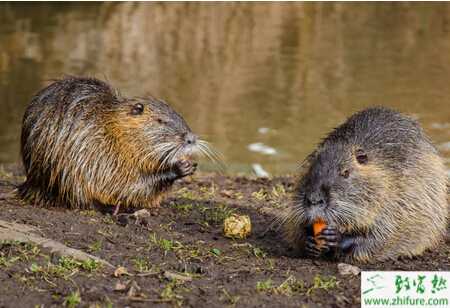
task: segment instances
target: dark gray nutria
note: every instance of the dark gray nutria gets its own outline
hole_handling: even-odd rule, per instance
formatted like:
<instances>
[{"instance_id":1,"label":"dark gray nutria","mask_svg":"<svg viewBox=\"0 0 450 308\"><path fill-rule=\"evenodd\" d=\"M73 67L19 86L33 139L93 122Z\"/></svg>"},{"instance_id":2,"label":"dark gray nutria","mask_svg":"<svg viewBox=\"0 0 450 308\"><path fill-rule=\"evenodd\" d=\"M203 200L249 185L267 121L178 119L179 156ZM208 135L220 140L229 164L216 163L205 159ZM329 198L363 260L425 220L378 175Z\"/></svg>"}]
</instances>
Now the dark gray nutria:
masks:
<instances>
[{"instance_id":1,"label":"dark gray nutria","mask_svg":"<svg viewBox=\"0 0 450 308\"><path fill-rule=\"evenodd\" d=\"M157 99L127 98L123 97L103 81L92 78L68 77L50 84L33 98L24 115L21 142L21 148L27 179L18 189L21 196L35 203L46 205L60 205L73 208L89 208L92 204L114 205L118 209L119 205L127 206L150 207L158 206L162 197L175 180L193 174L197 166L192 160L192 155L196 152L211 154L207 143L197 138L180 115L165 103Z\"/></svg>"},{"instance_id":2,"label":"dark gray nutria","mask_svg":"<svg viewBox=\"0 0 450 308\"><path fill-rule=\"evenodd\" d=\"M416 121L395 111L383 108L371 108L354 114L343 124L330 133L307 159L296 191L293 204L280 218L287 239L292 245L312 257L329 257L350 261L370 262L376 260L394 259L400 256L409 256L420 255L427 249L436 246L446 232L448 208L447 199L447 176L445 166L437 151ZM313 224L322 220L326 226L317 236L313 235Z\"/></svg>"}]
</instances>

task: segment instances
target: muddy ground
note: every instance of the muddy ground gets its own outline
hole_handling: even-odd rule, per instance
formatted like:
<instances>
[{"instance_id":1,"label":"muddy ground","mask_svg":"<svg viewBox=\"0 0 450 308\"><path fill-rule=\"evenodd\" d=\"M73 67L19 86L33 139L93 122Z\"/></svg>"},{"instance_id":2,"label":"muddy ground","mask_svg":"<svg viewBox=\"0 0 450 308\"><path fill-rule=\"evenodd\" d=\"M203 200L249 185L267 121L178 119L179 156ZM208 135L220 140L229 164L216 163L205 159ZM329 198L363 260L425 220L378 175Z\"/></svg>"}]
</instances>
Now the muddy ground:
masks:
<instances>
[{"instance_id":1,"label":"muddy ground","mask_svg":"<svg viewBox=\"0 0 450 308\"><path fill-rule=\"evenodd\" d=\"M117 267L121 266L127 269L128 274L114 275L113 270L93 262L82 262L51 254L48 250L28 244L13 242L0 242L0 307L48 307L65 305L71 307L152 307L156 306L219 307L227 306L246 307L359 307L360 277L343 277L338 272L336 263L298 258L287 247L278 233L270 228L274 211L278 211L288 200L293 188L293 178L256 179L203 174L177 183L157 215L137 222L131 219L118 221L111 216L95 210L83 211L37 208L9 196L15 185L24 180L19 166L2 166L0 170L0 219L39 227L41 235L102 258ZM359 266L363 269L384 270L450 270L450 246L448 240L436 250L414 259ZM244 240L233 240L222 236L223 219L233 213L250 215L252 223L252 235Z\"/></svg>"}]
</instances>

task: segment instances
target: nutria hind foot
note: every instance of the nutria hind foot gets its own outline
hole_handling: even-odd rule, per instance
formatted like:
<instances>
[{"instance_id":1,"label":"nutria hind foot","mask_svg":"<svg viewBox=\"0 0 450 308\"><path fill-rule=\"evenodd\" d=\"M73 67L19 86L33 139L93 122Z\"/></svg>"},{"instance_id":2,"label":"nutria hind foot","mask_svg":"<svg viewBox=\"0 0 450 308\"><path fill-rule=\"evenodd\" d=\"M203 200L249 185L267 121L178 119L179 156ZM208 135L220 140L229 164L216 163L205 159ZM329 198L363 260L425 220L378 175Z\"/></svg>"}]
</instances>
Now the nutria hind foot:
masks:
<instances>
[{"instance_id":1,"label":"nutria hind foot","mask_svg":"<svg viewBox=\"0 0 450 308\"><path fill-rule=\"evenodd\" d=\"M158 214L158 208L152 208L151 212L147 209L140 209L132 213L122 213L115 216L118 224L124 226L128 225L133 222L134 225L140 225L138 226L148 227L149 223L150 217Z\"/></svg>"},{"instance_id":2,"label":"nutria hind foot","mask_svg":"<svg viewBox=\"0 0 450 308\"><path fill-rule=\"evenodd\" d=\"M104 215L109 215L121 225L128 225L130 220L134 220L136 224L140 224L140 222L151 216L158 215L159 205L155 205L150 208L142 209L135 209L127 207L123 207L121 203L114 206L107 206L98 202L93 202L93 208L98 211Z\"/></svg>"}]
</instances>

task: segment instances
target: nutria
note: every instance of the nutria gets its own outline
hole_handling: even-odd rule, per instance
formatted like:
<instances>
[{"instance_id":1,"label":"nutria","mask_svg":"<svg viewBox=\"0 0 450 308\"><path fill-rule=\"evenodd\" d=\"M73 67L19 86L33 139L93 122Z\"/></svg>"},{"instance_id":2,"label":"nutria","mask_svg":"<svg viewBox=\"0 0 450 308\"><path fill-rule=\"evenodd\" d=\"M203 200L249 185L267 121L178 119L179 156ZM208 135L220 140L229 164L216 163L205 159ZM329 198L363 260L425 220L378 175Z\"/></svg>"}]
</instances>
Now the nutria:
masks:
<instances>
[{"instance_id":1,"label":"nutria","mask_svg":"<svg viewBox=\"0 0 450 308\"><path fill-rule=\"evenodd\" d=\"M395 111L378 107L364 110L353 115L346 122L335 129L322 141L314 152L305 160L304 169L295 192L293 203L281 218L285 236L291 245L311 257L322 257L348 261L370 262L397 258L401 256L409 257L422 254L426 249L435 247L446 232L448 208L447 201L447 177L445 167L434 146L416 121ZM325 227L315 238L313 231L320 220L324 220Z\"/></svg>"},{"instance_id":2,"label":"nutria","mask_svg":"<svg viewBox=\"0 0 450 308\"><path fill-rule=\"evenodd\" d=\"M60 205L72 208L89 208L96 204L115 206L117 211L119 206L130 207L157 207L163 195L176 180L194 173L197 165L191 158L195 152L209 152L207 143L197 138L181 116L163 101L152 98L129 98L123 97L107 83L94 78L68 77L57 81L42 90L33 98L24 115L21 142L22 157L26 172L26 180L19 188L19 193L23 198L42 205Z\"/></svg>"}]
</instances>

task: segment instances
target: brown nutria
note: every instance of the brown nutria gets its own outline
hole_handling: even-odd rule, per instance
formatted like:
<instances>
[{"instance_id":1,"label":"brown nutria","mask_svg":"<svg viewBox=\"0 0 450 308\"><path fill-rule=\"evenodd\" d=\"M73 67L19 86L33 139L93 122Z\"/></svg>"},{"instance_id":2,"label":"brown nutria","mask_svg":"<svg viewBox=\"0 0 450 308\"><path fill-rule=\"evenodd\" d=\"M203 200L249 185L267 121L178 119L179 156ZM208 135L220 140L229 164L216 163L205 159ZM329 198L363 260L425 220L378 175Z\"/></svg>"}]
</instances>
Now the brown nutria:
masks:
<instances>
[{"instance_id":1,"label":"brown nutria","mask_svg":"<svg viewBox=\"0 0 450 308\"><path fill-rule=\"evenodd\" d=\"M318 147L305 161L303 172L296 189L293 203L280 219L286 238L294 248L300 249L305 255L312 257L327 257L347 261L367 262L394 259L401 256L409 257L422 254L426 250L437 245L446 232L448 210L447 197L447 176L443 161L439 156L437 151L416 121L397 112L385 108L377 107L367 109L351 116L346 122L335 129L322 141ZM324 227L321 231L320 224Z\"/></svg>"},{"instance_id":2,"label":"brown nutria","mask_svg":"<svg viewBox=\"0 0 450 308\"><path fill-rule=\"evenodd\" d=\"M193 174L197 165L191 158L196 151L208 154L209 149L207 143L199 139L193 134L183 118L164 102L153 98L125 98L103 81L92 78L68 77L51 84L42 90L33 98L24 115L21 142L22 157L26 172L27 179L19 188L19 194L27 200L44 205L61 205L73 208L87 208L95 204L131 207L157 207L163 195L177 179Z\"/></svg>"}]
</instances>

